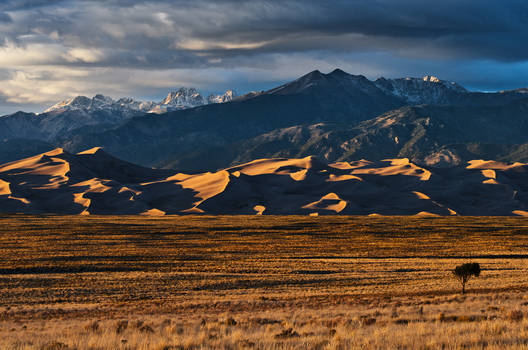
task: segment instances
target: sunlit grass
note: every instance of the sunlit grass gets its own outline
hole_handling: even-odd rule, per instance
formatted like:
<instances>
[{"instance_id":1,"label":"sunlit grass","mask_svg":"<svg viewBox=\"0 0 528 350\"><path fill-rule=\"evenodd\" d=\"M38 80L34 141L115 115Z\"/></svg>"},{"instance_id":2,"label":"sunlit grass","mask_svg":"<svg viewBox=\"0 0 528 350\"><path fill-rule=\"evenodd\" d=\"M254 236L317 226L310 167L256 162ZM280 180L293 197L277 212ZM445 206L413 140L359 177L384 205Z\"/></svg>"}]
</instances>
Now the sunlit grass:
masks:
<instances>
[{"instance_id":1,"label":"sunlit grass","mask_svg":"<svg viewBox=\"0 0 528 350\"><path fill-rule=\"evenodd\" d=\"M154 218L133 216L123 217L0 216L0 349L39 349L46 346L66 346L77 349L225 349L252 348L260 349L437 348L527 348L528 328L524 293L528 288L527 274L528 219L509 217L456 217L426 218L404 217L265 217L195 216ZM468 295L459 295L460 286L450 271L458 264L469 261L479 262L483 268L482 275L468 282ZM117 323L128 320L127 328L117 333Z\"/></svg>"}]
</instances>

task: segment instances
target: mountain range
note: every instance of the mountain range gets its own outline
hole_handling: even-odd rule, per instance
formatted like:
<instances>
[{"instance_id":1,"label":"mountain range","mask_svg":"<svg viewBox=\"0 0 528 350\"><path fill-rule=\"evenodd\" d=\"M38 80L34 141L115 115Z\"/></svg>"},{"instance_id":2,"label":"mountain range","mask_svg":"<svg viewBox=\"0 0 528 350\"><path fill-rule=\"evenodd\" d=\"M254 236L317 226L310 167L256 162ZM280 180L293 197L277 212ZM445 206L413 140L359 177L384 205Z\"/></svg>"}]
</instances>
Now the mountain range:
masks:
<instances>
[{"instance_id":1,"label":"mountain range","mask_svg":"<svg viewBox=\"0 0 528 350\"><path fill-rule=\"evenodd\" d=\"M125 115L135 115L139 112L146 113L163 113L169 111L179 110L216 103L224 103L232 100L238 95L232 90L227 90L223 95L217 95L211 94L206 98L194 88L189 88L183 87L175 91L170 92L164 100L158 102L148 101L140 101L129 98L122 98L115 100L110 97L99 94L90 99L84 96L77 96L60 102L45 110L44 113L60 113L68 111L85 111L89 112L106 111L115 111Z\"/></svg>"},{"instance_id":2,"label":"mountain range","mask_svg":"<svg viewBox=\"0 0 528 350\"><path fill-rule=\"evenodd\" d=\"M448 168L421 167L405 159L389 159L375 162L364 160L330 163L313 156L297 159L261 159L217 171L194 174L188 174L171 170L145 168L118 159L97 148L73 154L59 148L49 152L6 164L0 165L0 213L47 214L132 214L153 215L176 214L287 214L314 215L337 214L360 215L513 215L528 216L528 164L475 160L459 166Z\"/></svg>"},{"instance_id":3,"label":"mountain range","mask_svg":"<svg viewBox=\"0 0 528 350\"><path fill-rule=\"evenodd\" d=\"M337 69L327 74L313 71L293 81L267 91L251 93L237 97L230 93L206 99L191 88L169 94L166 99L157 103L134 101L130 99L115 100L99 95L91 99L78 97L58 104L42 114L17 113L0 118L0 162L11 161L60 147L73 154L95 147L102 147L117 158L147 167L174 169L191 173L228 168L262 158L300 158L314 156L326 163L355 161L359 159L378 161L383 159L406 158L418 166L437 167L458 167L473 159L492 159L505 162L528 162L528 88L490 93L472 92L453 82L444 81L435 77L388 79L382 78L372 81L361 75L353 75Z\"/></svg>"},{"instance_id":4,"label":"mountain range","mask_svg":"<svg viewBox=\"0 0 528 350\"><path fill-rule=\"evenodd\" d=\"M99 94L91 98L84 96L76 96L57 103L40 114L20 112L0 117L0 162L14 160L54 148L59 139L66 138L74 132L87 132L93 130L101 131L120 125L130 118L148 113L157 114L215 103L222 103L229 102L237 96L236 92L229 90L220 95L211 94L206 98L195 88L183 87L169 93L167 97L158 102L148 101L141 101L126 97L115 100L110 97Z\"/></svg>"}]
</instances>

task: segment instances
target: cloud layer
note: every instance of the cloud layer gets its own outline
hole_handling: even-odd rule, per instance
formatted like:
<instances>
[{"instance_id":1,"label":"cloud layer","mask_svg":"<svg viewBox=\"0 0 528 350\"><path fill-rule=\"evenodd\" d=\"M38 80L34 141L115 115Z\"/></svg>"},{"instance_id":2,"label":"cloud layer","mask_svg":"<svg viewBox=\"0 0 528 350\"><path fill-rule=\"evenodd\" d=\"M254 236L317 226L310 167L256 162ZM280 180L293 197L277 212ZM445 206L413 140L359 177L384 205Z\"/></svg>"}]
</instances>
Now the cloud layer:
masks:
<instances>
[{"instance_id":1,"label":"cloud layer","mask_svg":"<svg viewBox=\"0 0 528 350\"><path fill-rule=\"evenodd\" d=\"M183 85L196 86L208 91L236 88L240 90L263 89L315 69L330 70L336 67L372 78L432 74L436 74L445 79L456 80L470 88L486 90L513 88L528 85L528 3L524 0L486 0L474 1L446 0L439 2L412 0L337 0L329 2L304 0L244 1L235 0L155 1L127 0L7 0L0 4L0 69L0 112L24 107L45 105L75 94L94 94L100 92L115 96L158 97L169 89Z\"/></svg>"}]
</instances>

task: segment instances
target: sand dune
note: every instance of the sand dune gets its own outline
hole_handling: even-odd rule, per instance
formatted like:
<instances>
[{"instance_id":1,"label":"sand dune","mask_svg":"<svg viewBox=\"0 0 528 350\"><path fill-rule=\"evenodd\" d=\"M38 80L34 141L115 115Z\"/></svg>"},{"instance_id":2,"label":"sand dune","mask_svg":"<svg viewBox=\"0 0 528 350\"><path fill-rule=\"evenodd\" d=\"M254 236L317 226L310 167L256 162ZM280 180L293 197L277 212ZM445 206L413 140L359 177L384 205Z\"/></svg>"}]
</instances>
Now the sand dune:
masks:
<instances>
[{"instance_id":1,"label":"sand dune","mask_svg":"<svg viewBox=\"0 0 528 350\"><path fill-rule=\"evenodd\" d=\"M448 215L513 215L528 216L528 166L520 163L508 164L493 161L475 160L459 167L447 169L423 168L405 159L391 159L373 162L364 160L326 164L314 157L298 159L261 159L220 171L197 174L185 174L174 171L144 168L112 157L99 147L75 154L59 149L0 166L0 213L45 213L90 215L97 214L130 214L153 215L180 214L241 214L262 215L277 214L326 215L331 214L360 215L414 215L425 216Z\"/></svg>"},{"instance_id":2,"label":"sand dune","mask_svg":"<svg viewBox=\"0 0 528 350\"><path fill-rule=\"evenodd\" d=\"M377 164L364 162L365 166L353 167L356 169L351 172L353 174L369 174L385 176L403 175L410 176L414 176L420 178L420 180L425 181L430 180L431 172L425 169L410 163L409 159L404 158L402 159L388 159L377 163ZM390 162L390 165L386 164Z\"/></svg>"},{"instance_id":3,"label":"sand dune","mask_svg":"<svg viewBox=\"0 0 528 350\"><path fill-rule=\"evenodd\" d=\"M317 210L326 211L332 211L338 213L342 211L347 205L347 201L343 200L337 194L333 193L329 193L316 202L310 203L301 208L311 209L317 211Z\"/></svg>"},{"instance_id":4,"label":"sand dune","mask_svg":"<svg viewBox=\"0 0 528 350\"><path fill-rule=\"evenodd\" d=\"M272 159L261 159L228 169L231 172L238 171L241 173L248 175L277 174L293 174L315 167L321 166L320 162L315 159L312 155L301 159L286 159L282 158Z\"/></svg>"},{"instance_id":5,"label":"sand dune","mask_svg":"<svg viewBox=\"0 0 528 350\"><path fill-rule=\"evenodd\" d=\"M5 195L11 195L10 187L8 182L1 180L0 181L0 196Z\"/></svg>"},{"instance_id":6,"label":"sand dune","mask_svg":"<svg viewBox=\"0 0 528 350\"><path fill-rule=\"evenodd\" d=\"M516 162L516 163L512 164L508 164L501 162L489 160L488 161L482 160L472 160L468 162L467 170L468 169L475 169L490 170L488 169L495 170L508 170L513 168L524 167L526 164Z\"/></svg>"},{"instance_id":7,"label":"sand dune","mask_svg":"<svg viewBox=\"0 0 528 350\"><path fill-rule=\"evenodd\" d=\"M229 173L226 171L218 171L220 172L212 173L201 174L194 176L192 176L178 183L184 188L196 192L195 198L196 196L199 200L193 204L197 206L204 201L219 194L223 192L229 182Z\"/></svg>"},{"instance_id":8,"label":"sand dune","mask_svg":"<svg viewBox=\"0 0 528 350\"><path fill-rule=\"evenodd\" d=\"M264 206L260 205L255 205L253 209L255 210L257 216L258 215L263 215L263 214L266 209Z\"/></svg>"}]
</instances>

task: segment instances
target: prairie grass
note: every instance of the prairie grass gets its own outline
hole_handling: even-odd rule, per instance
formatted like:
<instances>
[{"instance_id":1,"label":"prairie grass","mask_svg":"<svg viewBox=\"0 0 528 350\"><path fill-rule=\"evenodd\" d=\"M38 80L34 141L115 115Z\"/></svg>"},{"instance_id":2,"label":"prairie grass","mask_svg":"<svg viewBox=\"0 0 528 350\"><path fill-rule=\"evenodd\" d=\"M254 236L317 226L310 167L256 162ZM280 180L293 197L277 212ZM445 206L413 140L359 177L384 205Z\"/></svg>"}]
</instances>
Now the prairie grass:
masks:
<instances>
[{"instance_id":1,"label":"prairie grass","mask_svg":"<svg viewBox=\"0 0 528 350\"><path fill-rule=\"evenodd\" d=\"M527 269L528 219L511 217L451 217L429 218L403 217L247 217L243 216L125 217L16 216L0 216L0 349L250 349L479 349L528 348ZM483 268L481 276L470 281L465 295L459 294L460 286L450 273L456 265L469 261L479 262Z\"/></svg>"}]
</instances>

